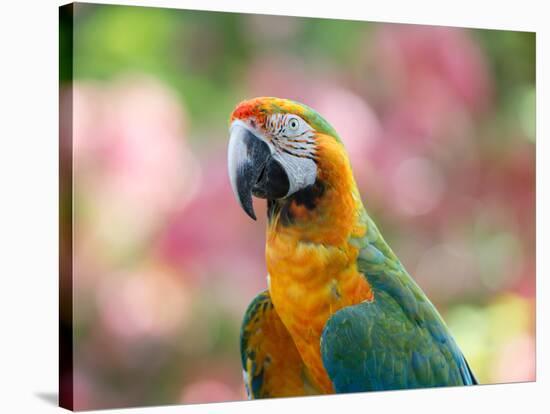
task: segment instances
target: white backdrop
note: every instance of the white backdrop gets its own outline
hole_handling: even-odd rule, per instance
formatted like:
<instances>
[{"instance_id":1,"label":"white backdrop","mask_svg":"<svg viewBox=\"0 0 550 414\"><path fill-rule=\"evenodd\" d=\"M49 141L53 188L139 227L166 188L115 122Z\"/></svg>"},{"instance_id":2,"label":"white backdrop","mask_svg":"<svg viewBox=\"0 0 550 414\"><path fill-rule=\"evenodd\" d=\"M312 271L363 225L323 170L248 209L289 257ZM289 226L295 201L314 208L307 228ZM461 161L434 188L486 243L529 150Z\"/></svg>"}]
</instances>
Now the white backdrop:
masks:
<instances>
[{"instance_id":1,"label":"white backdrop","mask_svg":"<svg viewBox=\"0 0 550 414\"><path fill-rule=\"evenodd\" d=\"M50 413L63 411L57 405L57 299L58 210L57 159L57 7L64 3L54 0L12 1L1 2L0 47L0 143L0 277L1 283L0 412ZM454 2L391 0L362 2L347 0L332 2L279 0L271 3L240 0L225 1L201 0L149 0L145 1L116 1L125 4L280 14L485 28L537 31L537 223L539 227L537 234L537 382L528 384L495 385L465 388L376 393L249 402L108 411L130 413L200 413L221 412L236 413L278 413L282 410L330 412L341 410L372 412L422 411L426 413L483 412L541 412L550 390L548 334L541 327L549 325L548 313L550 297L545 276L549 274L548 235L548 218L544 212L550 211L548 192L550 155L548 148L548 119L542 116L549 113L550 34L549 29L550 14L542 1L516 1L509 4L496 0Z\"/></svg>"}]
</instances>

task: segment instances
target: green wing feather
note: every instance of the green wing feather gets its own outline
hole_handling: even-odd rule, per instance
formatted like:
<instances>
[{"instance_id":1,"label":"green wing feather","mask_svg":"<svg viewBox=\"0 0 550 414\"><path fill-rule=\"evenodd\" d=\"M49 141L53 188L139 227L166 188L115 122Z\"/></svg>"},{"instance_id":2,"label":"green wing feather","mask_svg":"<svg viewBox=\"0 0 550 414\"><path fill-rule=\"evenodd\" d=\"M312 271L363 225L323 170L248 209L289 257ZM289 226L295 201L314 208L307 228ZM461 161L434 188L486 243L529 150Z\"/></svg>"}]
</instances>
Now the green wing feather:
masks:
<instances>
[{"instance_id":1,"label":"green wing feather","mask_svg":"<svg viewBox=\"0 0 550 414\"><path fill-rule=\"evenodd\" d=\"M326 324L321 340L321 350L324 364L337 392L350 392L458 385L471 385L477 383L466 361L438 312L408 273L383 239L373 221L364 212L363 216L368 230L366 236L350 241L360 248L358 267L372 286L375 300L342 309L333 315Z\"/></svg>"}]
</instances>

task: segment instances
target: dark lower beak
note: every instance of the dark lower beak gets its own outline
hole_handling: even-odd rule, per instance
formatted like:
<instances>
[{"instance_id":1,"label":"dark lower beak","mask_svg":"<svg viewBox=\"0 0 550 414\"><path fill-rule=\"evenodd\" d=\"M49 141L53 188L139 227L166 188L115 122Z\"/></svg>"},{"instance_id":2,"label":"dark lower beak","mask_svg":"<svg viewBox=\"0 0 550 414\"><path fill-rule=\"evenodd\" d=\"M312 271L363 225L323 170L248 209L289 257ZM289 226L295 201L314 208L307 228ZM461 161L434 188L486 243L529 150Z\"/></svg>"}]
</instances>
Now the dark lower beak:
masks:
<instances>
[{"instance_id":1,"label":"dark lower beak","mask_svg":"<svg viewBox=\"0 0 550 414\"><path fill-rule=\"evenodd\" d=\"M228 151L228 169L231 185L234 193L242 208L252 219L256 220L256 216L253 208L252 195L263 198L274 199L284 197L289 191L289 182L286 173L280 163L272 158L269 145L250 131L245 126L235 122L231 127Z\"/></svg>"}]
</instances>

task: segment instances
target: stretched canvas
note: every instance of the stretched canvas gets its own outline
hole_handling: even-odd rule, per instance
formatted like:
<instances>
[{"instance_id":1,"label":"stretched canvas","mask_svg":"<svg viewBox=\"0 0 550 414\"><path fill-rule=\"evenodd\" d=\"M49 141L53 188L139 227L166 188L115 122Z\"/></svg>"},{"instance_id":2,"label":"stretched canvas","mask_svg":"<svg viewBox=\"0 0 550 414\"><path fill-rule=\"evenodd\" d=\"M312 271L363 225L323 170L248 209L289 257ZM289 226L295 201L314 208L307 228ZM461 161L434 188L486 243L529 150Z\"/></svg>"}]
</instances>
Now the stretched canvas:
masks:
<instances>
[{"instance_id":1,"label":"stretched canvas","mask_svg":"<svg viewBox=\"0 0 550 414\"><path fill-rule=\"evenodd\" d=\"M480 385L535 381L535 34L527 32L143 7L74 3L59 8L60 108L60 406L75 410L213 402L357 392L467 386L474 392Z\"/></svg>"}]
</instances>

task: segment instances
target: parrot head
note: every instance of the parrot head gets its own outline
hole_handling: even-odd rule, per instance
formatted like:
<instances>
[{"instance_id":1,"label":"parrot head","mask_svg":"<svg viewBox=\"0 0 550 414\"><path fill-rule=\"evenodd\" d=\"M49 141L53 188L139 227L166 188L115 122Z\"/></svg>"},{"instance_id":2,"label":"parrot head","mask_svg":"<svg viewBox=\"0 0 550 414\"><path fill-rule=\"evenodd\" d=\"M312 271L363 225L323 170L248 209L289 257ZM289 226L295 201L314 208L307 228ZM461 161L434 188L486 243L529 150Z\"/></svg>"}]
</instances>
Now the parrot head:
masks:
<instances>
[{"instance_id":1,"label":"parrot head","mask_svg":"<svg viewBox=\"0 0 550 414\"><path fill-rule=\"evenodd\" d=\"M228 170L231 186L240 205L251 218L256 219L252 202L252 195L272 201L291 199L307 192L318 195L331 181L338 180L334 170L347 171L351 175L348 159L342 144L334 128L314 110L303 104L289 100L269 97L262 97L244 101L237 105L230 118L230 136L228 150Z\"/></svg>"}]
</instances>

